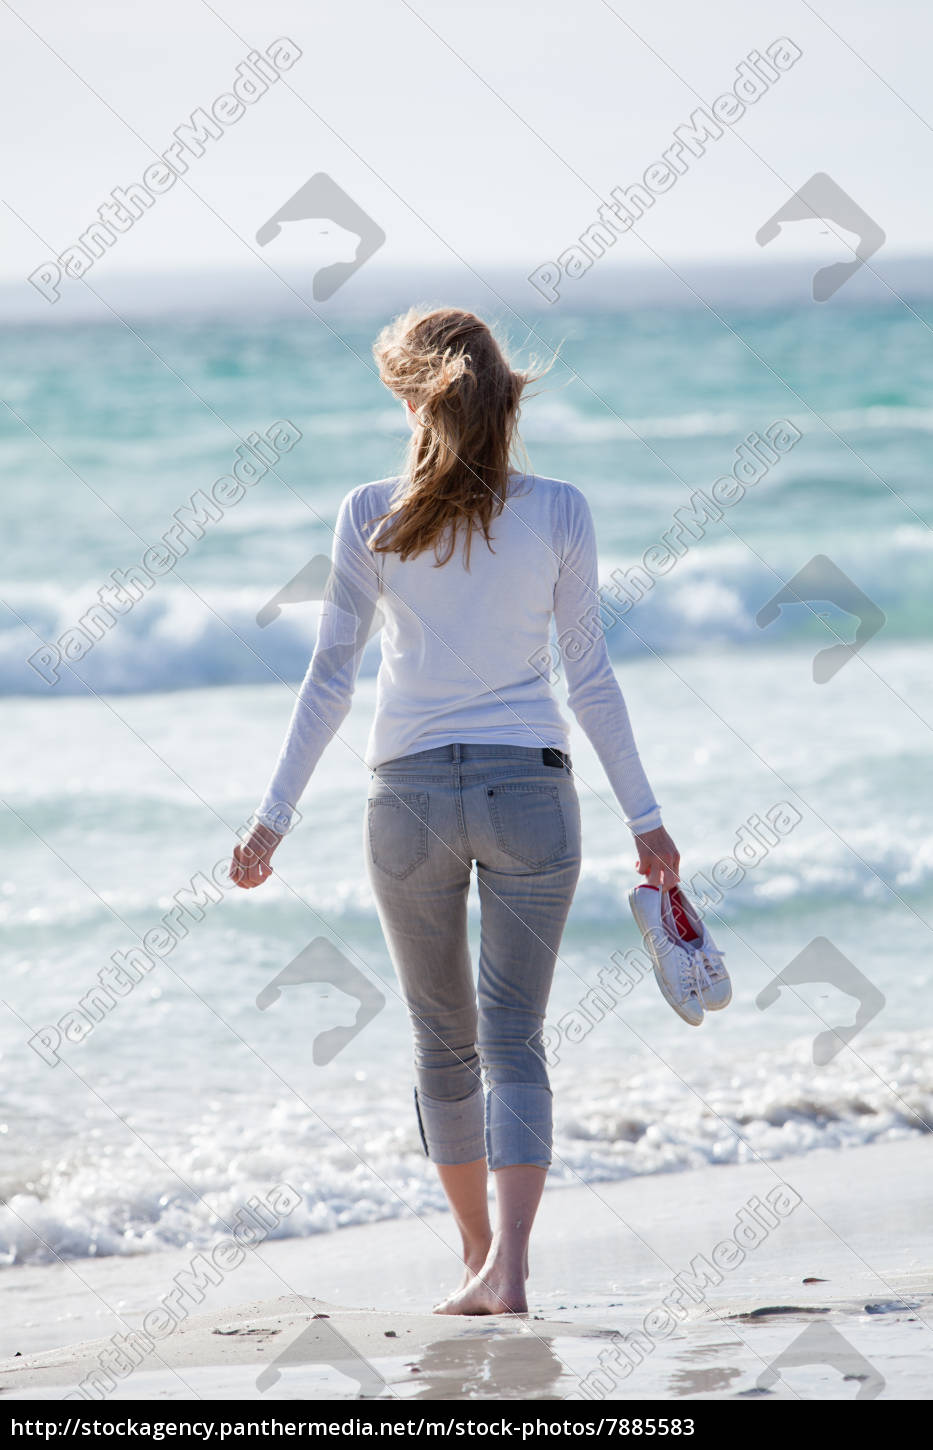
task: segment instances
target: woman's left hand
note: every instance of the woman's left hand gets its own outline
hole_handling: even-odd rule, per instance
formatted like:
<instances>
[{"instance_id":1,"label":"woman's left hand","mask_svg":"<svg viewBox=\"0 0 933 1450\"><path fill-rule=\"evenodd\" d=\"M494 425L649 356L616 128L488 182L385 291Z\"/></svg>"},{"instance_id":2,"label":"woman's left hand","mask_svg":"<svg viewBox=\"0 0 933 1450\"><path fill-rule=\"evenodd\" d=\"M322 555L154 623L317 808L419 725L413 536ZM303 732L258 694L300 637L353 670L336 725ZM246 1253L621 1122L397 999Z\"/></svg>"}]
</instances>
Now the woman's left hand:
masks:
<instances>
[{"instance_id":1,"label":"woman's left hand","mask_svg":"<svg viewBox=\"0 0 933 1450\"><path fill-rule=\"evenodd\" d=\"M638 856L635 869L648 879L646 884L658 887L663 890L677 884L679 877L679 853L673 840L662 826L635 837Z\"/></svg>"},{"instance_id":2,"label":"woman's left hand","mask_svg":"<svg viewBox=\"0 0 933 1450\"><path fill-rule=\"evenodd\" d=\"M283 838L265 825L259 824L253 828L247 842L235 846L229 876L237 886L246 890L262 884L272 875L271 857Z\"/></svg>"}]
</instances>

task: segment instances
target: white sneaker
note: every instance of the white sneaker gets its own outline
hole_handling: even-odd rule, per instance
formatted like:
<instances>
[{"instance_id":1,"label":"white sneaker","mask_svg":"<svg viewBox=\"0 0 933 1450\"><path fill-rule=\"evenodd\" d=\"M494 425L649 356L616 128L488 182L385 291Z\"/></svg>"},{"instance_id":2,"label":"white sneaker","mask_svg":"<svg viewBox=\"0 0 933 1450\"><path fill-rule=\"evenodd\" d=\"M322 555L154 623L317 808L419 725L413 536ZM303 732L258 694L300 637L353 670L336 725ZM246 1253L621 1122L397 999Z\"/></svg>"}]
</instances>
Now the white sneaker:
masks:
<instances>
[{"instance_id":1,"label":"white sneaker","mask_svg":"<svg viewBox=\"0 0 933 1450\"><path fill-rule=\"evenodd\" d=\"M664 893L661 908L662 921L666 932L681 943L694 955L698 993L705 1009L711 1011L721 1010L731 1003L732 994L731 982L720 951L713 940L704 921L700 918L692 904L678 886ZM678 931L674 909L676 903L693 932L692 937L685 937Z\"/></svg>"},{"instance_id":2,"label":"white sneaker","mask_svg":"<svg viewBox=\"0 0 933 1450\"><path fill-rule=\"evenodd\" d=\"M632 888L629 894L629 903L634 918L653 963L654 974L662 995L675 1012L690 1025L699 1026L703 1022L704 1011L697 980L697 964L693 954L677 935L669 930L663 918L661 892L652 887L643 885Z\"/></svg>"}]
</instances>

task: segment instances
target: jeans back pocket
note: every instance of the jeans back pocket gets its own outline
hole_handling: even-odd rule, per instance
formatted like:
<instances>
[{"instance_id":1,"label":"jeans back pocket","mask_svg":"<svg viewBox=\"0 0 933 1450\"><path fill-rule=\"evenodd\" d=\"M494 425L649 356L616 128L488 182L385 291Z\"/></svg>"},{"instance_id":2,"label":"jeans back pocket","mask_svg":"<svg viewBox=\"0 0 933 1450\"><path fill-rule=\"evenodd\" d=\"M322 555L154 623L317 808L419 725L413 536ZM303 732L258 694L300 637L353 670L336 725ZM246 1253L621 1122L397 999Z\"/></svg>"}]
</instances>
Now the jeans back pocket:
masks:
<instances>
[{"instance_id":1,"label":"jeans back pocket","mask_svg":"<svg viewBox=\"0 0 933 1450\"><path fill-rule=\"evenodd\" d=\"M397 879L404 879L426 860L428 853L428 793L413 791L395 791L370 797L368 801L368 833L371 859L380 870Z\"/></svg>"},{"instance_id":2,"label":"jeans back pocket","mask_svg":"<svg viewBox=\"0 0 933 1450\"><path fill-rule=\"evenodd\" d=\"M533 782L516 782L489 786L486 791L487 802L498 845L502 851L532 867L540 867L556 859L565 851L567 844L566 826L558 786Z\"/></svg>"}]
</instances>

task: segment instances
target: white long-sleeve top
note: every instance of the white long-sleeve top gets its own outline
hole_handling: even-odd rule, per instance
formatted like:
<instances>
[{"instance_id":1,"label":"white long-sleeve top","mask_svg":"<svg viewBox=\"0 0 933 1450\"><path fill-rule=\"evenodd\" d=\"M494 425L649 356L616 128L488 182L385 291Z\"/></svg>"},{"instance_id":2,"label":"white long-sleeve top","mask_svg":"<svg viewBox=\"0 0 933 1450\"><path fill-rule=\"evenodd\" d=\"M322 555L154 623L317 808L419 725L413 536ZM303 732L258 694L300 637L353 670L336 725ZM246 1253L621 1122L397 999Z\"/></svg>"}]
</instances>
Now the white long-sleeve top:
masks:
<instances>
[{"instance_id":1,"label":"white long-sleeve top","mask_svg":"<svg viewBox=\"0 0 933 1450\"><path fill-rule=\"evenodd\" d=\"M382 616L382 659L378 674L376 709L364 759L369 770L395 758L455 742L569 749L569 731L550 684L561 667L566 673L569 706L594 746L631 830L639 833L660 825L661 817L637 751L624 698L613 672L599 618L597 550L592 515L584 496L575 486L557 480L514 474L504 509L490 524L493 553L479 530L473 535L469 571L464 567L462 529L449 562L438 568L433 547L403 562L397 554L370 551L368 522L389 510L405 482L397 477L356 487L342 502L336 525L332 569L311 663L300 690L279 758L256 818L283 835L319 758L349 710L365 641ZM552 621L556 625L557 647L551 644Z\"/></svg>"}]
</instances>

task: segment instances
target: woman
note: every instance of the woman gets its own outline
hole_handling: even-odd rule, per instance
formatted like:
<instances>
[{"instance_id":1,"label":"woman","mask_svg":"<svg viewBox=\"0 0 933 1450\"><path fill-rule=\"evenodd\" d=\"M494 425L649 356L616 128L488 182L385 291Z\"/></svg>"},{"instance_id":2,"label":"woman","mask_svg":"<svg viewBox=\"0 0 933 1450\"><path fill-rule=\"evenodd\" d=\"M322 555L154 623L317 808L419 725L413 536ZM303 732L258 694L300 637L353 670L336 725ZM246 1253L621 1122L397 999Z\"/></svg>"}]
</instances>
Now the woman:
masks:
<instances>
[{"instance_id":1,"label":"woman","mask_svg":"<svg viewBox=\"0 0 933 1450\"><path fill-rule=\"evenodd\" d=\"M363 838L368 871L389 950L411 1015L415 1047L416 1109L424 1149L435 1165L463 1241L464 1278L437 1313L526 1313L527 1244L551 1159L551 1097L541 1031L555 962L580 869L580 814L567 748L568 730L549 685L551 621L555 621L571 709L595 746L637 844L639 872L661 887L677 880L678 858L639 760L625 705L598 624L597 561L592 517L583 495L570 484L509 471L520 401L528 377L512 369L486 325L470 312L411 311L384 330L373 349L383 382L407 407L413 432L405 476L355 488L343 501L336 526L332 573L313 657L278 762L248 843L236 849L231 876L243 888L260 885L313 769L349 708L362 650L378 606L384 617L376 711L366 755L372 775ZM481 907L481 943L476 985L468 948L467 901L474 861ZM498 1222L493 1233L488 1213L487 1170L494 1174Z\"/></svg>"}]
</instances>

